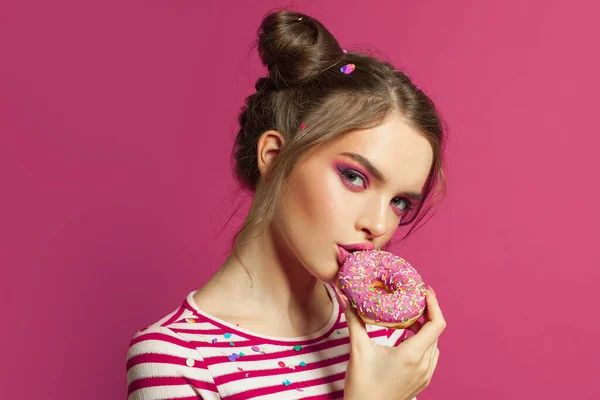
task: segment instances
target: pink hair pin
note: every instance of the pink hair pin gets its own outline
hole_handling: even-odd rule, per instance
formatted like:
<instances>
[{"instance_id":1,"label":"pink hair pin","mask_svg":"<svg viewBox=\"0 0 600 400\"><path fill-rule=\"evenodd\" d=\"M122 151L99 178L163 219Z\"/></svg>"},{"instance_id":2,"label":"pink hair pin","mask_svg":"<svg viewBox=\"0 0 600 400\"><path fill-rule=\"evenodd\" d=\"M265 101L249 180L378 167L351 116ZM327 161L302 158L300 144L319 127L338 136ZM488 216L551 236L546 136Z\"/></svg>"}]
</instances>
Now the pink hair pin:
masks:
<instances>
[{"instance_id":1,"label":"pink hair pin","mask_svg":"<svg viewBox=\"0 0 600 400\"><path fill-rule=\"evenodd\" d=\"M341 72L347 75L351 73L355 70L355 64L347 64L343 66L340 69Z\"/></svg>"}]
</instances>

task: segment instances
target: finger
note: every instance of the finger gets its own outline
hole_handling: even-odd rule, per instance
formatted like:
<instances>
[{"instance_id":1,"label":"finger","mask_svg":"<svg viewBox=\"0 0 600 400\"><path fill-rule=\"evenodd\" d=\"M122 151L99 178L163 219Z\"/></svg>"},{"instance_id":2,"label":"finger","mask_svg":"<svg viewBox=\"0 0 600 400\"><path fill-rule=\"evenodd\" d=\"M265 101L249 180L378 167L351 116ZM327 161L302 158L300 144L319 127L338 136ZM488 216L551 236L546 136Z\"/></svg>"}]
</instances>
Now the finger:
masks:
<instances>
[{"instance_id":1,"label":"finger","mask_svg":"<svg viewBox=\"0 0 600 400\"><path fill-rule=\"evenodd\" d=\"M364 323L357 313L353 306L351 306L347 297L340 291L339 287L332 285L334 291L340 308L344 311L345 317L349 332L351 343L364 340L366 339L370 339L366 330Z\"/></svg>"},{"instance_id":2,"label":"finger","mask_svg":"<svg viewBox=\"0 0 600 400\"><path fill-rule=\"evenodd\" d=\"M345 317L349 331L350 341L351 346L361 346L367 343L371 343L370 338L367 331L364 323L357 313L354 307L351 304L344 312Z\"/></svg>"},{"instance_id":3,"label":"finger","mask_svg":"<svg viewBox=\"0 0 600 400\"><path fill-rule=\"evenodd\" d=\"M429 313L428 312L428 308L423 314L424 319L424 323L426 323L430 321Z\"/></svg>"},{"instance_id":4,"label":"finger","mask_svg":"<svg viewBox=\"0 0 600 400\"><path fill-rule=\"evenodd\" d=\"M436 295L431 286L430 289L427 293L426 300L426 304L425 323L432 321L436 321L437 322L445 327L446 322L443 315Z\"/></svg>"},{"instance_id":5,"label":"finger","mask_svg":"<svg viewBox=\"0 0 600 400\"><path fill-rule=\"evenodd\" d=\"M416 334L422 328L423 324L424 323L417 320L412 324L409 327L409 328L412 332Z\"/></svg>"},{"instance_id":6,"label":"finger","mask_svg":"<svg viewBox=\"0 0 600 400\"><path fill-rule=\"evenodd\" d=\"M348 303L349 303L346 296L342 294L338 287L332 285L332 287L335 293L339 305L343 312L348 307Z\"/></svg>"},{"instance_id":7,"label":"finger","mask_svg":"<svg viewBox=\"0 0 600 400\"><path fill-rule=\"evenodd\" d=\"M409 338L404 342L406 345L415 347L415 351L421 354L425 354L427 350L438 338L446 327L446 323L434 293L431 289L427 295L427 315L429 319L415 335Z\"/></svg>"}]
</instances>

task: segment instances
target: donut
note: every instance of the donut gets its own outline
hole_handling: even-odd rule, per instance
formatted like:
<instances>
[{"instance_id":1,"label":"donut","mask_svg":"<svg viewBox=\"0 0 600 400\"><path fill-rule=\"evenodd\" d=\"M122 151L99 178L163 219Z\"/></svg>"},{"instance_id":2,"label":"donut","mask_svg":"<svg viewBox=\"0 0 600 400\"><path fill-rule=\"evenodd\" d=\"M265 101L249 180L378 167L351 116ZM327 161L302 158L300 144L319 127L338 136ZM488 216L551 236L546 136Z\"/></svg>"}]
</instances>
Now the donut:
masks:
<instances>
[{"instance_id":1,"label":"donut","mask_svg":"<svg viewBox=\"0 0 600 400\"><path fill-rule=\"evenodd\" d=\"M386 251L375 250L353 252L344 261L338 273L337 280L337 286L357 311L362 320L367 324L383 326L390 328L401 329L409 327L423 314L425 307L425 300L427 289L421 276L409 263L400 257Z\"/></svg>"}]
</instances>

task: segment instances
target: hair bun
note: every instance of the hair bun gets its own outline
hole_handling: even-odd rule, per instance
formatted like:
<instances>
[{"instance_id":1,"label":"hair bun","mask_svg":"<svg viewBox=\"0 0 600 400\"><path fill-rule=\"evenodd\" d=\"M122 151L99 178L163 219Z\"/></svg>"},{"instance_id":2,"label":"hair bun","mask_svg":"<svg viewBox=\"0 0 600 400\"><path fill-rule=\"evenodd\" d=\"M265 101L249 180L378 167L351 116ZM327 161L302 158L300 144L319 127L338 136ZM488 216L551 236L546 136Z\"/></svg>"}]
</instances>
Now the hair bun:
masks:
<instances>
[{"instance_id":1,"label":"hair bun","mask_svg":"<svg viewBox=\"0 0 600 400\"><path fill-rule=\"evenodd\" d=\"M268 68L271 82L279 89L291 87L309 80L325 69L333 65L343 56L343 52L338 42L333 36L318 20L303 14L284 10L267 15L263 20L258 30L258 51L264 65Z\"/></svg>"}]
</instances>

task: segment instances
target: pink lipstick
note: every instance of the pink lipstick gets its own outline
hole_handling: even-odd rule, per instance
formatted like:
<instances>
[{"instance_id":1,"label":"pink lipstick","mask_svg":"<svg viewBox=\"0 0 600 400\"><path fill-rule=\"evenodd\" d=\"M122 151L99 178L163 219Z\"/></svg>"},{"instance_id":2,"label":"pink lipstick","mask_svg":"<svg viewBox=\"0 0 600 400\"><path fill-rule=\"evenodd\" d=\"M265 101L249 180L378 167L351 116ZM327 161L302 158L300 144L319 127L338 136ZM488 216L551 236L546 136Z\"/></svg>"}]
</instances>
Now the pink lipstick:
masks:
<instances>
[{"instance_id":1,"label":"pink lipstick","mask_svg":"<svg viewBox=\"0 0 600 400\"><path fill-rule=\"evenodd\" d=\"M375 248L374 244L369 242L362 242L364 243L359 243L344 245L338 245L338 263L340 267L345 260L352 252L357 251L361 251L374 250Z\"/></svg>"}]
</instances>

